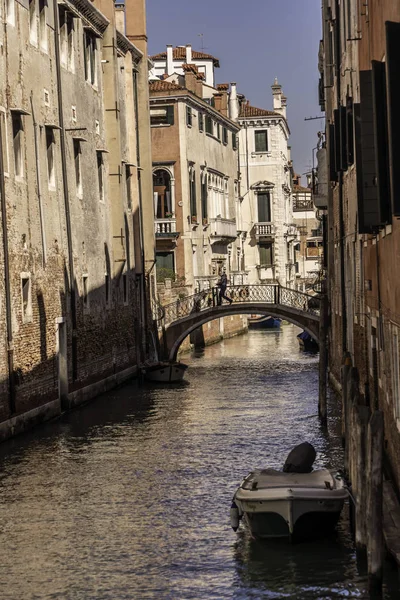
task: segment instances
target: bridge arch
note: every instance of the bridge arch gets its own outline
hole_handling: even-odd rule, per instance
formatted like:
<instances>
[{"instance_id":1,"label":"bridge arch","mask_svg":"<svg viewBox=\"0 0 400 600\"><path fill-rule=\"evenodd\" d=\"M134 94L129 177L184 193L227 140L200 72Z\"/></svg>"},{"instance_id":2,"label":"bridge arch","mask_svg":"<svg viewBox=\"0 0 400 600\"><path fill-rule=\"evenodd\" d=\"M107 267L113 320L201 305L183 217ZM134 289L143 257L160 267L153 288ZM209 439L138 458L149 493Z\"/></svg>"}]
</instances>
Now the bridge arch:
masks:
<instances>
[{"instance_id":1,"label":"bridge arch","mask_svg":"<svg viewBox=\"0 0 400 600\"><path fill-rule=\"evenodd\" d=\"M178 302L173 305L175 318L170 318L163 328L161 343L165 359L176 360L179 348L186 337L194 330L208 322L223 317L241 314L253 314L268 315L286 320L298 326L308 332L319 343L319 300L314 297L292 290L287 290L278 286L268 286L280 289L269 290L267 294L267 301L253 300L254 296L261 296L258 289L256 294L251 288L257 286L246 286L248 294L242 297L237 293L236 297L242 298L231 305L210 305L210 295L208 299L203 291L187 299L181 311ZM207 293L211 293L214 301L217 293L211 290ZM168 312L172 305L166 308L170 317L172 312ZM314 306L317 302L317 308L310 308L310 304ZM310 298L314 304L309 302Z\"/></svg>"}]
</instances>

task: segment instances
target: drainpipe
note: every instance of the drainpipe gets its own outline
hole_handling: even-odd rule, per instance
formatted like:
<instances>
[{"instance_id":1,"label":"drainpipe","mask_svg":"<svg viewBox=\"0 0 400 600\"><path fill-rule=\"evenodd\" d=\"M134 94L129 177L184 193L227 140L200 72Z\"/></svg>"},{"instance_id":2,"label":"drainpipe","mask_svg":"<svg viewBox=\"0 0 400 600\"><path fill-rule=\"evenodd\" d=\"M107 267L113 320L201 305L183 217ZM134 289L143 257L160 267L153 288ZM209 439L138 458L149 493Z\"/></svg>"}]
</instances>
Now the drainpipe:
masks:
<instances>
[{"instance_id":1,"label":"drainpipe","mask_svg":"<svg viewBox=\"0 0 400 600\"><path fill-rule=\"evenodd\" d=\"M1 211L3 241L4 271L6 315L7 339L8 372L9 386L9 409L11 414L15 413L15 396L16 396L14 372L13 349L13 335L12 324L11 301L10 275L9 266L8 238L6 205L4 172L3 149L2 137L3 133L0 121L0 189Z\"/></svg>"},{"instance_id":2,"label":"drainpipe","mask_svg":"<svg viewBox=\"0 0 400 600\"><path fill-rule=\"evenodd\" d=\"M63 99L62 92L61 71L60 50L59 45L60 33L58 4L57 0L53 0L54 19L55 25L54 37L55 45L55 59L57 79L57 85L58 107L60 131L60 142L64 201L66 224L70 286L70 305L72 324L72 346L71 350L72 370L72 378L74 382L77 378L77 328L76 305L76 294L73 257L72 234L69 201L68 178L67 171L66 152L65 129L63 113Z\"/></svg>"},{"instance_id":3,"label":"drainpipe","mask_svg":"<svg viewBox=\"0 0 400 600\"><path fill-rule=\"evenodd\" d=\"M40 219L40 223L42 246L42 266L45 267L47 258L46 251L46 241L44 225L44 218L41 188L40 168L39 155L38 130L38 124L36 120L33 102L33 92L31 92L30 100L31 106L33 123L34 133L34 141L36 170L37 186L37 192L38 198Z\"/></svg>"},{"instance_id":4,"label":"drainpipe","mask_svg":"<svg viewBox=\"0 0 400 600\"><path fill-rule=\"evenodd\" d=\"M137 70L133 69L133 86L135 113L136 141L137 160L138 180L139 221L139 239L141 254L141 287L141 316L140 323L142 327L142 331L141 360L143 363L146 355L148 324L147 302L146 291L145 260L143 222L142 199L141 173L140 148L139 118L138 109L138 91Z\"/></svg>"}]
</instances>

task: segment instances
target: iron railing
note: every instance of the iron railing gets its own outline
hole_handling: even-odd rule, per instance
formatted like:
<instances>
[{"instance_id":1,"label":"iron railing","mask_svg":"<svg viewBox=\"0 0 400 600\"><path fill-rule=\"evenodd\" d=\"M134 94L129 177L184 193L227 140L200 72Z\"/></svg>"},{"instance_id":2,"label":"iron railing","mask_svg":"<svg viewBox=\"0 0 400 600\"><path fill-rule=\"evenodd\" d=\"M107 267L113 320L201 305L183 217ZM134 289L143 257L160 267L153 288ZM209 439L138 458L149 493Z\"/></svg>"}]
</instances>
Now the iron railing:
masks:
<instances>
[{"instance_id":1,"label":"iron railing","mask_svg":"<svg viewBox=\"0 0 400 600\"><path fill-rule=\"evenodd\" d=\"M306 313L315 315L319 314L320 300L318 296L314 296L295 290L283 287L277 284L266 284L262 285L247 285L229 286L226 295L232 299L235 304L239 303L248 304L257 304L261 303L291 307ZM164 325L167 326L177 320L202 311L210 310L214 307L221 305L218 287L214 287L189 296L184 297L174 302L163 307L164 315ZM227 300L222 300L222 304L227 304Z\"/></svg>"}]
</instances>

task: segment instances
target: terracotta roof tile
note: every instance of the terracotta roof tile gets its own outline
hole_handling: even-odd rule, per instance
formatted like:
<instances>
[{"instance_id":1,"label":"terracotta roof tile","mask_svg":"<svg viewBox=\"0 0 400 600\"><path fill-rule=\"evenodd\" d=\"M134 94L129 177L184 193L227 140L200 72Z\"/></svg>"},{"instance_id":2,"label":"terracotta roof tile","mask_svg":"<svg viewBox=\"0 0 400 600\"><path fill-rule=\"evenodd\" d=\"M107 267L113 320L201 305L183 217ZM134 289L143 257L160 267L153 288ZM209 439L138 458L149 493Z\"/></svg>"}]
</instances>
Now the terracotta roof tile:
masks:
<instances>
[{"instance_id":1,"label":"terracotta roof tile","mask_svg":"<svg viewBox=\"0 0 400 600\"><path fill-rule=\"evenodd\" d=\"M172 82L164 81L160 80L158 81L153 81L149 82L149 91L151 92L166 91L180 90L184 89L180 86Z\"/></svg>"},{"instance_id":2,"label":"terracotta roof tile","mask_svg":"<svg viewBox=\"0 0 400 600\"><path fill-rule=\"evenodd\" d=\"M310 188L306 188L300 185L296 185L296 183L293 187L293 191L296 192L306 192L311 193L312 190Z\"/></svg>"},{"instance_id":3,"label":"terracotta roof tile","mask_svg":"<svg viewBox=\"0 0 400 600\"><path fill-rule=\"evenodd\" d=\"M213 60L215 67L219 67L219 59L216 58L209 54L192 50L192 58L196 60L204 59ZM181 60L186 61L186 47L177 47L173 49L173 60ZM166 51L150 56L151 60L166 60L167 55Z\"/></svg>"},{"instance_id":4,"label":"terracotta roof tile","mask_svg":"<svg viewBox=\"0 0 400 600\"><path fill-rule=\"evenodd\" d=\"M248 104L242 104L239 116L239 118L263 116L283 116L276 112L258 108L252 106Z\"/></svg>"}]
</instances>

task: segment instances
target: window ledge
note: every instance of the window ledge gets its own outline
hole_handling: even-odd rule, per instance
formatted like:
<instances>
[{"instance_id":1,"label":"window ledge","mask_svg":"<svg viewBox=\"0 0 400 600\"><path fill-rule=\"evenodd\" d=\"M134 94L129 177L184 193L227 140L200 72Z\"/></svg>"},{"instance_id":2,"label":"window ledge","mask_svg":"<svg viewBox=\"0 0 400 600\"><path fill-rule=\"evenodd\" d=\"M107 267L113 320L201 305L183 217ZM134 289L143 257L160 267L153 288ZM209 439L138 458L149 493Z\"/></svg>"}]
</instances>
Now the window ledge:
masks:
<instances>
[{"instance_id":1,"label":"window ledge","mask_svg":"<svg viewBox=\"0 0 400 600\"><path fill-rule=\"evenodd\" d=\"M206 131L206 136L207 136L215 140L220 143L221 143L221 142L218 137L214 136L214 135L207 132Z\"/></svg>"},{"instance_id":2,"label":"window ledge","mask_svg":"<svg viewBox=\"0 0 400 600\"><path fill-rule=\"evenodd\" d=\"M252 158L254 156L261 156L265 155L269 157L272 156L272 152L270 151L268 151L256 152L255 151L251 153Z\"/></svg>"},{"instance_id":3,"label":"window ledge","mask_svg":"<svg viewBox=\"0 0 400 600\"><path fill-rule=\"evenodd\" d=\"M160 127L170 127L173 125L169 123L161 123L159 124L151 124L151 128Z\"/></svg>"}]
</instances>

